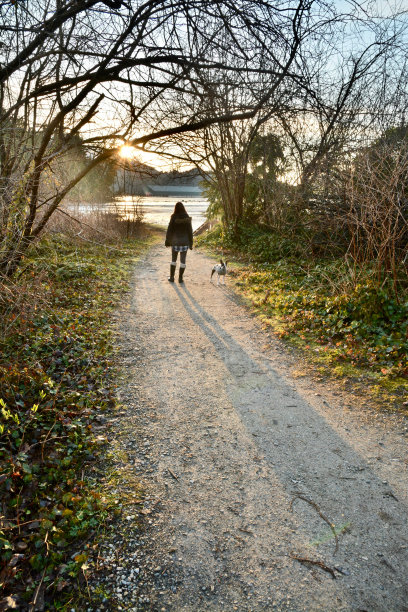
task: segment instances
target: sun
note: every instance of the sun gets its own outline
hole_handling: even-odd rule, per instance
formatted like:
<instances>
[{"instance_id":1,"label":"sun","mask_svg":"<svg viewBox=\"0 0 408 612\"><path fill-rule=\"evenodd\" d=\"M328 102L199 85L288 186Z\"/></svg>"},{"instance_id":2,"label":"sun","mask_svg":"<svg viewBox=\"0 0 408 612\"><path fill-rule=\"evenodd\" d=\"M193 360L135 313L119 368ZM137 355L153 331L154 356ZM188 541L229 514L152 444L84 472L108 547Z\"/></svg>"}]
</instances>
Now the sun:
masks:
<instances>
[{"instance_id":1,"label":"sun","mask_svg":"<svg viewBox=\"0 0 408 612\"><path fill-rule=\"evenodd\" d=\"M119 153L119 155L123 158L128 160L133 159L136 155L136 148L130 145L124 145L120 148Z\"/></svg>"}]
</instances>

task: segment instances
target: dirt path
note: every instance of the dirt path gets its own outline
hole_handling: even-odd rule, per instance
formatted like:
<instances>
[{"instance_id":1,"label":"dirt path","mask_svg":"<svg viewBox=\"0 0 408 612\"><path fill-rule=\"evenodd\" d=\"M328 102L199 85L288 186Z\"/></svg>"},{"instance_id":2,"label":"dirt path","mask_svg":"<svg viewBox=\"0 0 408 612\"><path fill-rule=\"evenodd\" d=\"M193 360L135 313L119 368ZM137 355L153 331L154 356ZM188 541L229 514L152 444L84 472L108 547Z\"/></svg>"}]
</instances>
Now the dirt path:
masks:
<instances>
[{"instance_id":1,"label":"dirt path","mask_svg":"<svg viewBox=\"0 0 408 612\"><path fill-rule=\"evenodd\" d=\"M170 251L156 246L135 271L132 293L119 316L122 365L126 373L119 389L125 409L109 423L117 470L124 475L116 490L127 510L114 540L106 547L104 589L114 596L105 609L142 609L184 611L215 610L399 611L408 610L407 423L401 418L376 414L368 406L352 405L349 398L323 384L291 376L297 364L278 342L268 337L228 288L209 284L210 259L194 251L189 253L184 286L166 282ZM143 507L147 524L140 530L135 523L132 503L135 481L140 480L148 493ZM302 563L294 556L322 562L323 566Z\"/></svg>"}]
</instances>

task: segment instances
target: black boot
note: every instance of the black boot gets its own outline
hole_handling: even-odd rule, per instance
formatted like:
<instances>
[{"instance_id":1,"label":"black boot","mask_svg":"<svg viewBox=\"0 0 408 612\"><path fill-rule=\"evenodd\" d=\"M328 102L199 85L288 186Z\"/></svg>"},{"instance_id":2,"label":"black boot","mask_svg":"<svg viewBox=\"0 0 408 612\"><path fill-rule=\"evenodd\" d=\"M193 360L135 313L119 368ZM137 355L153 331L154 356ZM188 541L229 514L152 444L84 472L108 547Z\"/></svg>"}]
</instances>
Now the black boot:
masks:
<instances>
[{"instance_id":1,"label":"black boot","mask_svg":"<svg viewBox=\"0 0 408 612\"><path fill-rule=\"evenodd\" d=\"M176 264L171 263L170 266L170 277L168 277L168 281L170 282L174 282L175 271L176 269Z\"/></svg>"},{"instance_id":2,"label":"black boot","mask_svg":"<svg viewBox=\"0 0 408 612\"><path fill-rule=\"evenodd\" d=\"M178 279L179 283L183 283L184 282L183 280L183 276L185 269L185 267L180 267L179 270L179 277Z\"/></svg>"}]
</instances>

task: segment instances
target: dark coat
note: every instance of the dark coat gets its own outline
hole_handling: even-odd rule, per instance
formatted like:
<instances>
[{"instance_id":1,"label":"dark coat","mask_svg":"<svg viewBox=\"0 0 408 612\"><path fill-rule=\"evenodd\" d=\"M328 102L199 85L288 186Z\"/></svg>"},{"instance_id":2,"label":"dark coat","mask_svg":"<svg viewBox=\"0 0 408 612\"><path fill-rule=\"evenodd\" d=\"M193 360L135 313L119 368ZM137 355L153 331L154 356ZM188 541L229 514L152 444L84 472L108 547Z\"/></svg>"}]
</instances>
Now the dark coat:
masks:
<instances>
[{"instance_id":1,"label":"dark coat","mask_svg":"<svg viewBox=\"0 0 408 612\"><path fill-rule=\"evenodd\" d=\"M165 242L165 246L187 246L192 250L193 242L193 237L191 217L172 214L167 230Z\"/></svg>"}]
</instances>

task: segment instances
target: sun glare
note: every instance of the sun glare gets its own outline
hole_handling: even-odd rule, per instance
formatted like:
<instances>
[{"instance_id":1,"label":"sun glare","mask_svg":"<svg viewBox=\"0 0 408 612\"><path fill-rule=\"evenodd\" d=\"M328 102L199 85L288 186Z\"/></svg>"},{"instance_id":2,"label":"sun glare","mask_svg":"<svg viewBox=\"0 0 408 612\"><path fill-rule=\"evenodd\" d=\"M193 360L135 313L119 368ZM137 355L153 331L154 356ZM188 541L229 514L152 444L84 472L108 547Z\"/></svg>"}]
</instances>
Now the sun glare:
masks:
<instances>
[{"instance_id":1,"label":"sun glare","mask_svg":"<svg viewBox=\"0 0 408 612\"><path fill-rule=\"evenodd\" d=\"M136 151L135 147L128 145L124 145L120 148L119 152L120 156L125 159L131 159L135 157L136 155Z\"/></svg>"},{"instance_id":2,"label":"sun glare","mask_svg":"<svg viewBox=\"0 0 408 612\"><path fill-rule=\"evenodd\" d=\"M135 147L129 144L123 144L118 150L118 154L123 160L132 161L136 160L145 165L155 168L160 171L164 172L168 172L174 169L174 161L158 154L153 151L150 151ZM185 170L187 167L177 169ZM192 168L191 164L187 168Z\"/></svg>"}]
</instances>

